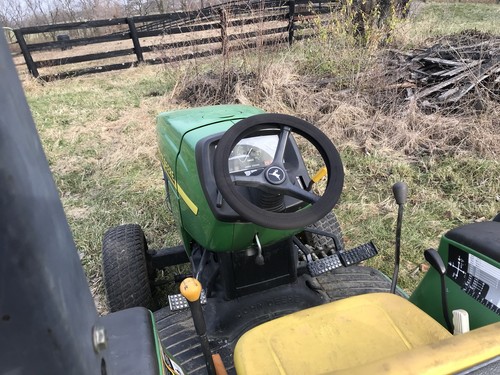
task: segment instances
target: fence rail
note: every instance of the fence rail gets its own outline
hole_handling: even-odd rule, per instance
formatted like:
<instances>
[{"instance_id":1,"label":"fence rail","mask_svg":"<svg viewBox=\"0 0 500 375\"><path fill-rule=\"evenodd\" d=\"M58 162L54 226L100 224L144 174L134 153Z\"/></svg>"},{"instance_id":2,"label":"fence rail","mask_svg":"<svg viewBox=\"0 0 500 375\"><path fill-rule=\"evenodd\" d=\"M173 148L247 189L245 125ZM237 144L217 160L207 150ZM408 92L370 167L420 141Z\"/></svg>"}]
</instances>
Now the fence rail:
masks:
<instances>
[{"instance_id":1,"label":"fence rail","mask_svg":"<svg viewBox=\"0 0 500 375\"><path fill-rule=\"evenodd\" d=\"M150 64L158 64L210 56L262 45L287 42L291 44L295 38L293 33L299 28L296 22L312 16L317 16L331 11L338 4L332 1L278 0L245 1L234 1L193 11L153 15L48 25L22 28L14 30L15 35L29 72L32 76L48 80L128 68L142 62ZM40 35L50 34L53 41L40 41ZM46 52L61 49L60 56L55 58ZM64 72L53 68L80 63L80 67L64 67ZM82 46L94 45L94 51L82 51ZM93 66L81 67L81 63L96 62ZM134 59L122 61L126 56L135 55ZM123 41L133 42L124 48ZM309 25L304 23L303 28L308 29ZM49 70L41 75L40 70Z\"/></svg>"}]
</instances>

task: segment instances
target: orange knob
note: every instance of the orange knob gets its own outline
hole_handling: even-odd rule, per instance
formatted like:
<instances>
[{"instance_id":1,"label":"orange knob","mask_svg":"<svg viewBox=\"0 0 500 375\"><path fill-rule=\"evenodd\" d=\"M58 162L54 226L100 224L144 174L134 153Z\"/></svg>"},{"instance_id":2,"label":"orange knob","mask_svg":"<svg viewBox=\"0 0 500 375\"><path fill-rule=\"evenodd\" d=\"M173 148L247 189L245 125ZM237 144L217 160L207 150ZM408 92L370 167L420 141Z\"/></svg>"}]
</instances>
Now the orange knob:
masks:
<instances>
[{"instance_id":1,"label":"orange knob","mask_svg":"<svg viewBox=\"0 0 500 375\"><path fill-rule=\"evenodd\" d=\"M194 302L200 299L202 288L201 283L197 280L193 278L187 278L182 281L182 282L180 286L180 291L183 296L190 302Z\"/></svg>"}]
</instances>

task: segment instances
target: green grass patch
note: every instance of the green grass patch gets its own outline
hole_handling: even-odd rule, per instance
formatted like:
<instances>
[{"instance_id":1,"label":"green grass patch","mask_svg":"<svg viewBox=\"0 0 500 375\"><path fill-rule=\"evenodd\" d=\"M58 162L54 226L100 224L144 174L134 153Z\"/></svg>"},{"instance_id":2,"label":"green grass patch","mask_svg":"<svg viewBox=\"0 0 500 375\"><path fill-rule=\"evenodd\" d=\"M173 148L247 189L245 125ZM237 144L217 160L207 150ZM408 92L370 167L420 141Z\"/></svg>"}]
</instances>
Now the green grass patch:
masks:
<instances>
[{"instance_id":1,"label":"green grass patch","mask_svg":"<svg viewBox=\"0 0 500 375\"><path fill-rule=\"evenodd\" d=\"M401 158L393 158L382 155L367 156L346 149L342 154L346 171L346 181L341 201L336 210L340 222L344 230L346 242L350 248L373 239L381 252L381 256L372 259L367 263L381 270L388 275L392 275L397 207L392 196L392 185L398 181L405 181L409 187L409 193L405 211L402 235L402 262L400 285L408 292L413 291L423 275L419 270L419 266L423 261L423 250L432 247L437 248L442 234L455 227L476 220L492 219L500 207L498 187L500 183L500 163L495 160L486 160L479 158L460 158L446 157L435 159L414 161Z\"/></svg>"},{"instance_id":2,"label":"green grass patch","mask_svg":"<svg viewBox=\"0 0 500 375\"><path fill-rule=\"evenodd\" d=\"M432 38L459 33L465 30L476 30L497 35L500 33L500 6L495 4L470 3L448 2L414 2L411 8L412 10L409 17L409 21L399 22L396 31L398 36L397 39L402 39L404 44L410 48L418 45L428 38Z\"/></svg>"}]
</instances>

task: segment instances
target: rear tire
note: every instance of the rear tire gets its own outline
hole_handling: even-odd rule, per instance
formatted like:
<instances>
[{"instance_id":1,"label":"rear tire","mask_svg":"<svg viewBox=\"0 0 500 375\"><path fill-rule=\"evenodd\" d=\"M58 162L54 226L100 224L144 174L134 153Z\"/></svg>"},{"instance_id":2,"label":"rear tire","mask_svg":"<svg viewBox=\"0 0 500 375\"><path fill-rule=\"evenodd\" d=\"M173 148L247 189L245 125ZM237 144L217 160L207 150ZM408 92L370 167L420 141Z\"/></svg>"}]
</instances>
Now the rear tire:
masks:
<instances>
[{"instance_id":1,"label":"rear tire","mask_svg":"<svg viewBox=\"0 0 500 375\"><path fill-rule=\"evenodd\" d=\"M338 221L335 214L331 211L321 219L314 223L310 227L329 233L336 235L340 243L341 249L337 249L337 251L344 249L344 244L343 235ZM316 248L319 247L326 248L324 247L334 248L336 247L332 238L310 233L309 243Z\"/></svg>"},{"instance_id":2,"label":"rear tire","mask_svg":"<svg viewBox=\"0 0 500 375\"><path fill-rule=\"evenodd\" d=\"M155 306L149 281L154 277L154 271L148 266L147 253L147 244L142 230L140 226L136 224L127 224L111 228L104 234L102 250L102 264L104 285L106 293L109 310L113 312L137 306L145 307L152 310Z\"/></svg>"}]
</instances>

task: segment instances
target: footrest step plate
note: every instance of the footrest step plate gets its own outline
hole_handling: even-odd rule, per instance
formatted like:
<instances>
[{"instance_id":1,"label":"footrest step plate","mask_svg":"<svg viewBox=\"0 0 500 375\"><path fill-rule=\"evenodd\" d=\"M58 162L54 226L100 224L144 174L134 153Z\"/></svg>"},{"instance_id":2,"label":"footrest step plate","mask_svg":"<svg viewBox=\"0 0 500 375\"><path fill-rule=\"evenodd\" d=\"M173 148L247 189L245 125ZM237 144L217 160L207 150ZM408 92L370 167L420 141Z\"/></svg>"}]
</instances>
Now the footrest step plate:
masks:
<instances>
[{"instance_id":1,"label":"footrest step plate","mask_svg":"<svg viewBox=\"0 0 500 375\"><path fill-rule=\"evenodd\" d=\"M320 275L326 272L333 270L342 266L342 264L338 255L339 254L334 254L324 258L313 261L308 263L307 266L309 272L311 276L315 277Z\"/></svg>"},{"instance_id":2,"label":"footrest step plate","mask_svg":"<svg viewBox=\"0 0 500 375\"><path fill-rule=\"evenodd\" d=\"M353 265L370 258L378 254L378 252L372 241L368 243L364 244L347 251L343 251L339 253L335 253L329 256L308 263L307 266L310 275L314 277L343 266L347 267Z\"/></svg>"},{"instance_id":3,"label":"footrest step plate","mask_svg":"<svg viewBox=\"0 0 500 375\"><path fill-rule=\"evenodd\" d=\"M378 252L373 242L370 242L359 246L345 252L341 252L339 255L341 261L344 266L348 267L348 266L356 264L373 257L378 254Z\"/></svg>"},{"instance_id":4,"label":"footrest step plate","mask_svg":"<svg viewBox=\"0 0 500 375\"><path fill-rule=\"evenodd\" d=\"M185 309L189 308L189 306L188 302L185 297L180 294L177 294L173 295L168 295L168 299L171 312L172 311L176 311ZM200 300L201 304L206 304L207 300L205 291L203 289L201 293Z\"/></svg>"}]
</instances>

